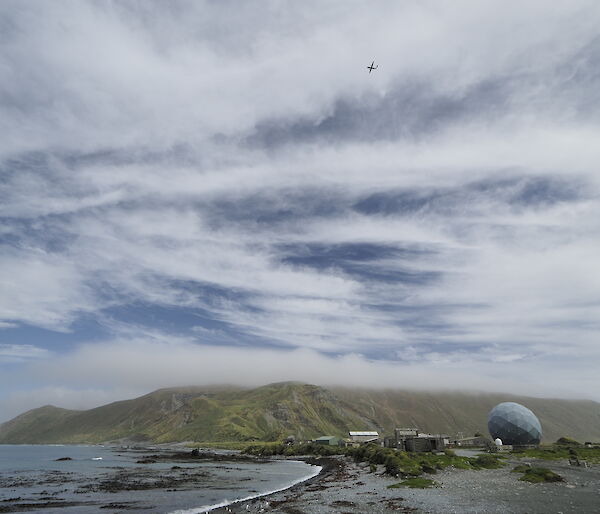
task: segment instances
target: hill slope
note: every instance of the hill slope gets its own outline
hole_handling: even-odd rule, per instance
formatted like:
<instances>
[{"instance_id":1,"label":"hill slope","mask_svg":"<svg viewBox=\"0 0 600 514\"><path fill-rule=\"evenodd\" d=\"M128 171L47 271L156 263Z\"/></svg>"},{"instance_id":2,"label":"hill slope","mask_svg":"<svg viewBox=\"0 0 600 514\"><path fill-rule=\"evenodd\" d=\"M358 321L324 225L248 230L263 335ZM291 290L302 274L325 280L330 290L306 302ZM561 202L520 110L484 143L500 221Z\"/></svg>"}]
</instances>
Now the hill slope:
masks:
<instances>
[{"instance_id":1,"label":"hill slope","mask_svg":"<svg viewBox=\"0 0 600 514\"><path fill-rule=\"evenodd\" d=\"M396 426L416 426L425 431L455 434L460 431L469 436L478 431L486 433L487 412L500 401L514 401L524 404L537 414L543 426L545 440L552 441L564 435L583 440L600 440L600 403L586 401L530 398L499 394L471 394L467 393L357 390L337 388L329 389L300 383L279 383L252 389L229 387L198 387L163 389L135 399L117 402L85 411L76 411L47 406L29 411L0 426L0 443L8 444L31 443L94 443L125 438L142 441L166 442L187 440L212 441L278 440L292 433L299 438L311 438L326 434L343 436L350 430L373 429L391 433Z\"/></svg>"},{"instance_id":2,"label":"hill slope","mask_svg":"<svg viewBox=\"0 0 600 514\"><path fill-rule=\"evenodd\" d=\"M341 401L375 422L389 433L394 427L405 426L415 426L426 432L456 435L460 430L466 437L478 432L488 435L487 424L487 416L491 409L499 403L509 401L520 403L532 410L540 420L543 430L543 441L554 442L564 434L582 441L600 441L600 403L586 400L544 399L497 393L424 392L391 390L379 391L335 388L331 389Z\"/></svg>"}]
</instances>

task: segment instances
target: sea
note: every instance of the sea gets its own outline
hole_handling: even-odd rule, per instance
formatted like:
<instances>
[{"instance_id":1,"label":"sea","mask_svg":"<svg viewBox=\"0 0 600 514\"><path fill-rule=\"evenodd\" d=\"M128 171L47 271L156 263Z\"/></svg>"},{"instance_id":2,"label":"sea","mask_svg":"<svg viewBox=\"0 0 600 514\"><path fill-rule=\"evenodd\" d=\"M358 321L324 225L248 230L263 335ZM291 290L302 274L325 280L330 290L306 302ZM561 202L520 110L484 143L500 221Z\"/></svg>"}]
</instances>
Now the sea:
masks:
<instances>
[{"instance_id":1,"label":"sea","mask_svg":"<svg viewBox=\"0 0 600 514\"><path fill-rule=\"evenodd\" d=\"M206 460L175 462L168 460L149 462L147 457L162 450L154 448L134 449L95 445L0 445L0 512L27 505L27 511L40 512L95 513L124 509L135 509L139 512L183 514L203 513L235 502L246 501L284 489L317 475L321 468L301 461L287 460L271 460L266 462L231 460L218 461Z\"/></svg>"}]
</instances>

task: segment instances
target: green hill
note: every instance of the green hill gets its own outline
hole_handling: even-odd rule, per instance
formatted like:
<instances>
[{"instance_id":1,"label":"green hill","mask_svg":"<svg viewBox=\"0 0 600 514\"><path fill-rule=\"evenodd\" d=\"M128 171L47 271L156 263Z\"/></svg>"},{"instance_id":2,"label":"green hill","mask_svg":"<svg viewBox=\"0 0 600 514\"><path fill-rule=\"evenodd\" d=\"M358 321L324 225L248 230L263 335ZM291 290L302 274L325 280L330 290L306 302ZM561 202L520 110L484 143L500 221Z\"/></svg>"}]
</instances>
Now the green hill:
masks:
<instances>
[{"instance_id":1,"label":"green hill","mask_svg":"<svg viewBox=\"0 0 600 514\"><path fill-rule=\"evenodd\" d=\"M454 435L461 431L466 436L470 436L478 432L488 435L487 424L488 413L498 403L510 401L522 404L534 412L542 424L544 442L555 442L563 433L581 441L600 441L600 403L588 400L546 399L499 393L425 392L390 390L373 390L333 388L332 392L346 405L351 405L353 411L361 413L387 432L398 426L415 426L426 432Z\"/></svg>"},{"instance_id":2,"label":"green hill","mask_svg":"<svg viewBox=\"0 0 600 514\"><path fill-rule=\"evenodd\" d=\"M8 444L31 443L93 443L124 439L139 441L167 442L188 440L209 442L226 441L279 440L292 433L301 440L326 434L344 436L348 430L377 430L391 433L396 426L416 426L425 431L455 435L458 431L470 436L478 431L486 433L487 412L500 401L514 401L524 404L537 414L543 426L545 440L553 441L562 436L569 436L579 440L600 440L600 403L589 401L529 398L500 394L474 394L450 392L426 392L329 388L297 383L277 383L253 389L234 387L197 387L162 389L136 399L122 401L84 411L76 411L47 406L29 411L0 426L0 443Z\"/></svg>"}]
</instances>

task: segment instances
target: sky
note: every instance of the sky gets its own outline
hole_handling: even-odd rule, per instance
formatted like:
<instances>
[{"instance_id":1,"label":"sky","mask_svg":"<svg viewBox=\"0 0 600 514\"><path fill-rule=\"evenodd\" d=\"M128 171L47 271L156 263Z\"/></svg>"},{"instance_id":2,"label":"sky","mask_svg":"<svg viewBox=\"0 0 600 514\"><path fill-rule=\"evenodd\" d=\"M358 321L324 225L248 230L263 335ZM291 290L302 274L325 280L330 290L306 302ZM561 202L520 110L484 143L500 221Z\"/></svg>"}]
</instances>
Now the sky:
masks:
<instances>
[{"instance_id":1,"label":"sky","mask_svg":"<svg viewBox=\"0 0 600 514\"><path fill-rule=\"evenodd\" d=\"M370 387L477 390L600 400L600 170L600 6L596 0L445 1L167 1L3 0L0 9L0 422L45 403L68 408L87 408L173 386L229 383L251 386L286 380Z\"/></svg>"}]
</instances>

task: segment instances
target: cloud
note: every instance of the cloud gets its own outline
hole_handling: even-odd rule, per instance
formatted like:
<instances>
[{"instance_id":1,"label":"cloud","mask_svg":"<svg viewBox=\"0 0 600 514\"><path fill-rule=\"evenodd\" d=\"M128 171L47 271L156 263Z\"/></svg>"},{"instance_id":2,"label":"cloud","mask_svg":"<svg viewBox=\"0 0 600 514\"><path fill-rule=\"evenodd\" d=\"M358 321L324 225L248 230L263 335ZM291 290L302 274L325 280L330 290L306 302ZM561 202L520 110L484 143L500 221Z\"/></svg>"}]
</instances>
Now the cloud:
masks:
<instances>
[{"instance_id":1,"label":"cloud","mask_svg":"<svg viewBox=\"0 0 600 514\"><path fill-rule=\"evenodd\" d=\"M30 359L35 359L46 358L51 354L46 349L30 345L0 344L0 362L18 362Z\"/></svg>"},{"instance_id":2,"label":"cloud","mask_svg":"<svg viewBox=\"0 0 600 514\"><path fill-rule=\"evenodd\" d=\"M182 386L191 384L236 383L252 386L283 380L299 380L328 385L348 383L346 376L353 376L352 383L358 386L421 388L444 388L451 384L456 388L495 389L519 391L525 386L529 391L537 377L518 377L518 372L508 364L502 366L499 362L511 362L515 357L510 353L499 358L494 353L485 358L464 353L458 357L445 356L428 357L437 373L429 376L427 382L423 381L424 371L431 363L423 362L396 363L370 360L358 354L330 357L306 349L284 350L228 347L192 344L188 341L170 338L162 341L158 338L150 341L146 340L117 340L100 345L84 345L72 354L32 365L29 370L45 377L55 380L59 377L66 384L78 384L83 377L87 377L88 383L98 388L109 386L142 390L151 388L157 379L165 384ZM485 369L497 369L487 379L477 375L468 377L461 376L475 361ZM543 387L535 387L533 392L545 391ZM500 371L507 371L507 375L502 377Z\"/></svg>"},{"instance_id":3,"label":"cloud","mask_svg":"<svg viewBox=\"0 0 600 514\"><path fill-rule=\"evenodd\" d=\"M6 421L30 409L48 405L53 405L62 408L79 410L91 408L127 398L131 398L142 395L145 391L125 390L114 388L109 391L92 389L71 389L61 386L47 386L43 387L16 391L0 396L0 422Z\"/></svg>"},{"instance_id":4,"label":"cloud","mask_svg":"<svg viewBox=\"0 0 600 514\"><path fill-rule=\"evenodd\" d=\"M323 385L349 385L357 387L395 388L432 390L443 389L482 391L502 391L520 394L588 397L593 394L590 388L587 394L581 394L582 386L593 385L595 378L595 366L591 362L576 369L565 365L559 383L546 381L549 357L508 353L500 347L483 355L463 350L437 353L406 350L407 361L400 362L369 359L362 355L354 353L331 357L309 349L293 349L245 348L196 344L184 339L152 334L140 339L120 339L97 344L87 344L66 355L58 355L27 365L21 374L34 376L48 385L5 393L0 400L2 420L25 410L50 403L65 408L92 408L112 401L139 396L161 384L163 387L212 384L237 384L247 386L257 386L276 381L296 380ZM571 356L560 356L563 365L574 361Z\"/></svg>"},{"instance_id":5,"label":"cloud","mask_svg":"<svg viewBox=\"0 0 600 514\"><path fill-rule=\"evenodd\" d=\"M8 251L0 256L0 282L3 286L0 298L0 317L6 320L6 329L16 322L25 322L62 331L75 319L77 312L91 308L83 277L74 265L55 255L48 255L39 248L23 249L16 251Z\"/></svg>"},{"instance_id":6,"label":"cloud","mask_svg":"<svg viewBox=\"0 0 600 514\"><path fill-rule=\"evenodd\" d=\"M0 7L2 33L0 103L0 233L0 345L24 344L50 352L36 364L46 383L33 372L18 382L24 391L43 391L45 387L111 392L111 386L87 370L87 361L101 360L122 391L138 391L163 385L230 376L248 384L289 378L327 382L327 368L338 368L361 384L393 384L399 374L426 385L434 374L456 387L511 388L509 377L527 391L578 394L597 389L593 378L563 372L565 357L576 368L595 362L599 309L597 274L600 182L598 178L600 11L594 2L503 4L463 1L448 7L442 3L352 2L263 4L249 8L222 2L60 2L33 6L22 2L4 2ZM102 339L89 346L91 322L102 326ZM60 335L46 340L27 331L39 326ZM134 355L137 351L151 373L143 379ZM313 370L288 377L295 361ZM562 378L549 387L541 368ZM365 66L375 58L381 67L368 75ZM158 369L159 358L144 360L152 352L170 364ZM172 361L165 341L175 341ZM122 365L108 356L123 354ZM50 370L69 368L65 376ZM204 370L196 380L192 368Z\"/></svg>"}]
</instances>

